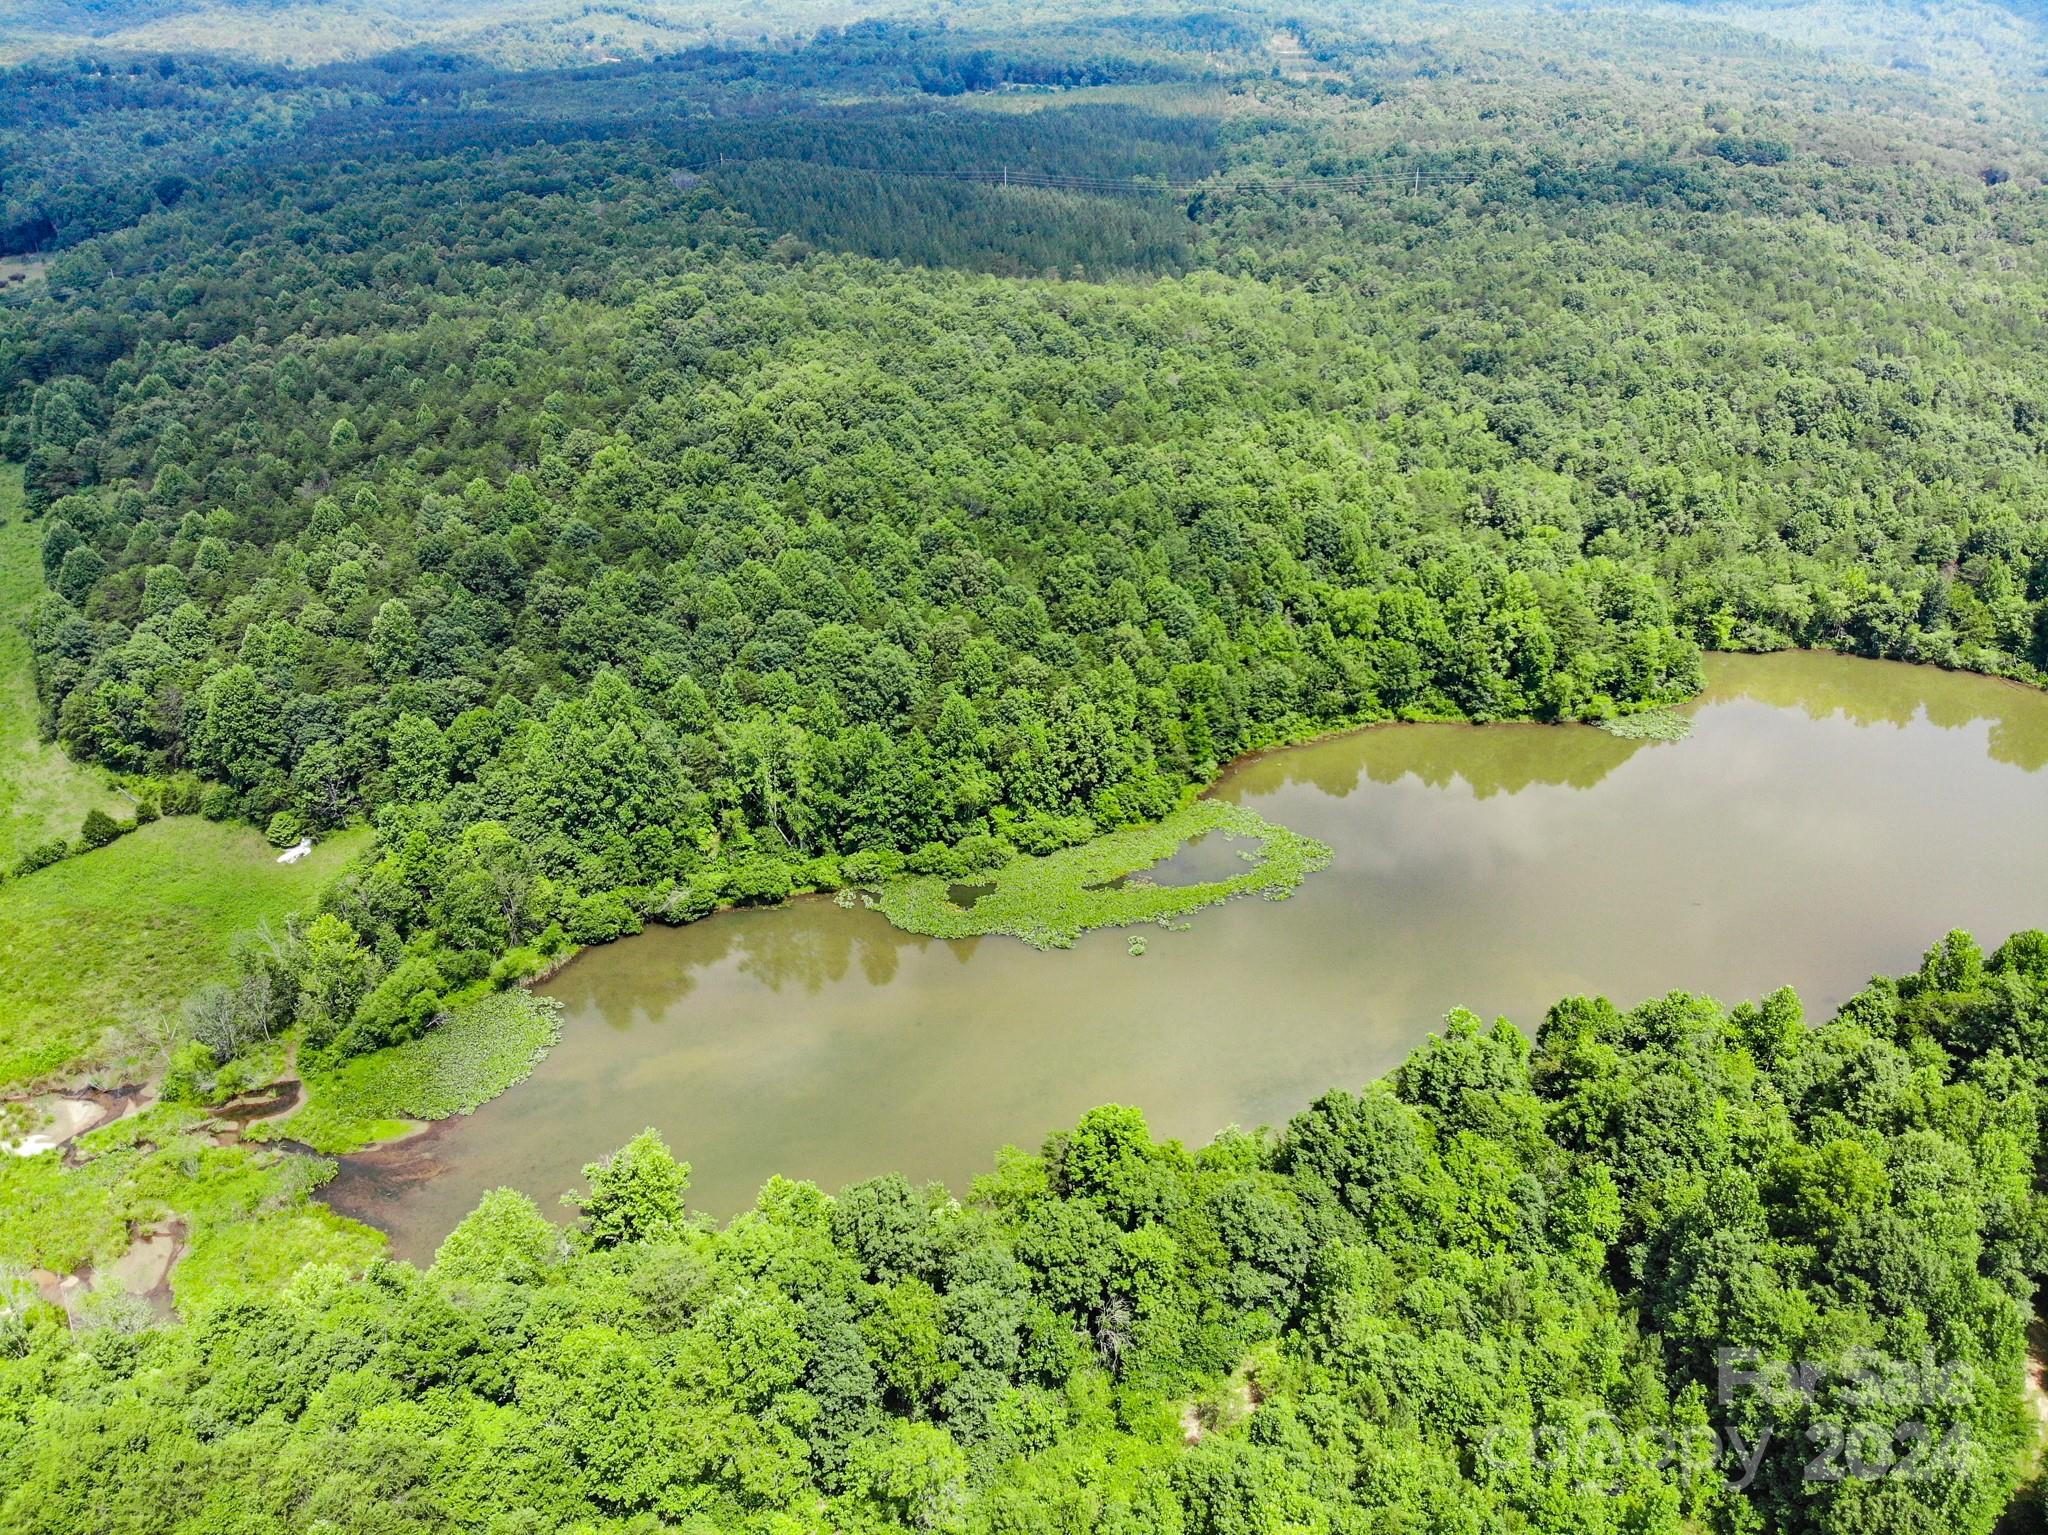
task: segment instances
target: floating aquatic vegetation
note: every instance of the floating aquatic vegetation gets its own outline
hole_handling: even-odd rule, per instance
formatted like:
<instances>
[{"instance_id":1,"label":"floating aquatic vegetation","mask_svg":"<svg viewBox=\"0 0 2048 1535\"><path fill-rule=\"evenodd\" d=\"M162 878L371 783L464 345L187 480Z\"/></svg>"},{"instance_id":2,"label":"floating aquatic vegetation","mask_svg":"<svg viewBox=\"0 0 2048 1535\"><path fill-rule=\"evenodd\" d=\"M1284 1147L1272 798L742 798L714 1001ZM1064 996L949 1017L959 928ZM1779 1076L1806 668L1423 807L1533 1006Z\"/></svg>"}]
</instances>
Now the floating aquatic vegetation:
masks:
<instances>
[{"instance_id":1,"label":"floating aquatic vegetation","mask_svg":"<svg viewBox=\"0 0 2048 1535\"><path fill-rule=\"evenodd\" d=\"M417 1039L347 1060L332 1068L305 1072L306 1103L289 1118L254 1125L251 1139L289 1138L327 1154L343 1154L404 1133L415 1124L468 1113L525 1079L560 1036L559 1003L516 988L462 1006Z\"/></svg>"},{"instance_id":2,"label":"floating aquatic vegetation","mask_svg":"<svg viewBox=\"0 0 2048 1535\"><path fill-rule=\"evenodd\" d=\"M1692 722L1690 718L1667 709L1653 709L1637 713L1611 717L1597 722L1601 729L1620 739L1667 742L1684 741L1692 732Z\"/></svg>"},{"instance_id":3,"label":"floating aquatic vegetation","mask_svg":"<svg viewBox=\"0 0 2048 1535\"><path fill-rule=\"evenodd\" d=\"M1009 933L1040 949L1069 947L1080 933L1097 928L1171 922L1194 911L1246 894L1285 900L1308 874L1327 865L1332 854L1326 845L1269 822L1248 809L1214 800L1198 800L1155 824L1119 831L1043 857L1019 857L985 878L988 886L968 907L957 903L945 876L923 876L894 881L882 889L875 903L898 927L936 937L957 938ZM1204 832L1248 842L1246 870L1225 879L1185 885L1168 885L1120 878L1152 867Z\"/></svg>"}]
</instances>

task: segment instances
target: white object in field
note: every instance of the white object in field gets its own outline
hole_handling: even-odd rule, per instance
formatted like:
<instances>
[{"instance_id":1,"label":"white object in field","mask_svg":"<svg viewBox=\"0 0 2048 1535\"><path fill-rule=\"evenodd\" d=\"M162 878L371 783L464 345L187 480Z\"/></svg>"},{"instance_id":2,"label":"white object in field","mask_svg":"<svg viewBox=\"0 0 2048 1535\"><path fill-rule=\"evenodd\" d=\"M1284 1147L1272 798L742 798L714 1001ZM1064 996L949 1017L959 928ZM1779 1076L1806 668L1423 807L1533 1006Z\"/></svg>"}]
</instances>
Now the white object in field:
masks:
<instances>
[{"instance_id":1,"label":"white object in field","mask_svg":"<svg viewBox=\"0 0 2048 1535\"><path fill-rule=\"evenodd\" d=\"M36 1107L49 1116L50 1123L38 1131L15 1142L0 1143L0 1150L19 1156L28 1157L59 1148L76 1135L96 1125L103 1116L102 1110L90 1100L73 1098L56 1097L36 1101Z\"/></svg>"},{"instance_id":2,"label":"white object in field","mask_svg":"<svg viewBox=\"0 0 2048 1535\"><path fill-rule=\"evenodd\" d=\"M277 860L280 864L294 864L309 854L314 845L311 837L306 837L280 855Z\"/></svg>"}]
</instances>

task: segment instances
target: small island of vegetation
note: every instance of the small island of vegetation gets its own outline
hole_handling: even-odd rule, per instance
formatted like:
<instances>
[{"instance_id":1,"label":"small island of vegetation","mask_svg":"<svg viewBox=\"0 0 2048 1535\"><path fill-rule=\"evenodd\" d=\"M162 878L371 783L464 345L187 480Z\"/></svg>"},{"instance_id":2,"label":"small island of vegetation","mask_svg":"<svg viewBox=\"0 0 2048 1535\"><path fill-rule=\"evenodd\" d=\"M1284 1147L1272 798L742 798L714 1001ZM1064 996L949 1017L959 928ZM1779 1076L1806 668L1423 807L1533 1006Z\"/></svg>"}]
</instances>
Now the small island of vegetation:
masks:
<instances>
[{"instance_id":1,"label":"small island of vegetation","mask_svg":"<svg viewBox=\"0 0 2048 1535\"><path fill-rule=\"evenodd\" d=\"M1270 823L1243 807L1200 799L1154 823L1105 836L1043 857L1011 859L986 870L985 882L963 886L937 875L906 878L885 885L874 905L892 922L911 931L947 939L1007 933L1039 948L1065 947L1090 928L1171 922L1190 913L1247 894L1280 901L1330 858L1330 848ZM1143 874L1194 839L1213 837L1225 842L1243 841L1244 871L1221 878L1177 884L1159 884Z\"/></svg>"}]
</instances>

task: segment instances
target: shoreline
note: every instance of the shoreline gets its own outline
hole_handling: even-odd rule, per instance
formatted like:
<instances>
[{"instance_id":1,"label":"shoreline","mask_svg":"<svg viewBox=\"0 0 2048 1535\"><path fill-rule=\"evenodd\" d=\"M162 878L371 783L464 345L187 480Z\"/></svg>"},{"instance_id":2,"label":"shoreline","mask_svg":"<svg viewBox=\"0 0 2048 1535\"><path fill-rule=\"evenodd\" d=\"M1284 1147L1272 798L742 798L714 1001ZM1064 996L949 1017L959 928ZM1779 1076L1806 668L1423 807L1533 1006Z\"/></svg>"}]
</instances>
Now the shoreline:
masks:
<instances>
[{"instance_id":1,"label":"shoreline","mask_svg":"<svg viewBox=\"0 0 2048 1535\"><path fill-rule=\"evenodd\" d=\"M1200 801L1234 803L1218 797L1231 781L1257 764L1277 756L1373 732L1401 728L1450 726L1475 731L1513 730L1526 731L1562 728L1602 729L1597 721L1548 721L1524 718L1484 721L1457 718L1438 720L1370 720L1319 731L1240 753L1219 766L1208 782L1188 795L1182 808ZM1824 658L1854 667L1866 664L2002 683L2034 695L2048 692L2020 679L1923 663L1882 660L1819 647L1792 647L1775 651L1707 651L1708 667L1727 660L1743 663L1781 658ZM850 885L796 892L774 905L724 904L690 924L661 924L688 927L742 912L770 912L819 901L838 902L844 893L866 887ZM641 935L635 934L603 943L577 947L550 963L544 970L517 984L531 993L596 953ZM355 1165L354 1159L371 1158L388 1149L415 1143L445 1122L429 1122L402 1136L336 1157L343 1166ZM880 900L854 903L872 911L900 932L952 942L959 938L902 926L889 916ZM1700 691L1678 704L1647 706L1682 711L1689 717L1709 701L1716 684L1709 676ZM1120 833L1111 830L1074 847L1080 849ZM1143 928L1147 922L1105 924L1107 928ZM1141 831L1162 824L1156 821L1123 831ZM660 919L650 919L642 932L653 929ZM517 1082L504 1092L517 1091Z\"/></svg>"},{"instance_id":2,"label":"shoreline","mask_svg":"<svg viewBox=\"0 0 2048 1535\"><path fill-rule=\"evenodd\" d=\"M206 1111L216 1117L233 1120L235 1115L220 1113L261 1095L278 1093L288 1083L298 1084L294 1099L225 1132L231 1139L255 1146L268 1145L287 1152L330 1158L342 1169L364 1165L362 1161L426 1143L450 1121L414 1120L404 1133L351 1152L333 1154L316 1152L286 1136L251 1136L255 1126L289 1119L311 1102L312 1092L297 1071L289 1053L284 1070L276 1077L245 1090L237 1099ZM1552 728L1561 725L1600 729L1596 721L1547 721L1523 718L1488 721L1461 719L1425 720L1382 719L1368 720L1312 732L1240 753L1220 765L1204 785L1189 790L1183 807L1202 801L1218 801L1231 782L1256 764L1282 754L1389 728L1422 725L1450 725L1475 730ZM541 989L591 954L623 940L616 939L605 943L574 947L551 959L542 969L514 984L529 995L545 996ZM1705 653L1710 668L1723 659L1764 661L1774 657L1825 657L1851 665L1877 660L1836 650L1814 647L1794 647L1777 651L1717 651ZM740 911L772 911L826 899L842 904L844 892L864 887L850 885L798 892L772 905L724 904L697 921L708 921ZM1980 678L2038 695L2044 691L2024 679L1915 662L1877 661L1877 665L1920 672L1931 671L1962 678ZM66 1149L83 1136L122 1116L123 1111L104 1113L73 1127L50 1144ZM1700 691L1679 704L1655 706L1694 713L1715 690L1711 676ZM130 1106L150 1089L154 1077L118 1090L130 1096ZM891 925L923 937L940 936L895 924L878 902L865 903ZM68 1102L93 1095L72 1087L57 1095ZM492 1102L519 1086L516 1082L484 1102ZM1090 839L1091 843L1119 833L1109 832ZM38 1143L33 1150L52 1149ZM1144 827L1158 826L1160 822L1147 822ZM1112 927L1132 925L1111 922ZM645 924L651 928L659 918Z\"/></svg>"}]
</instances>

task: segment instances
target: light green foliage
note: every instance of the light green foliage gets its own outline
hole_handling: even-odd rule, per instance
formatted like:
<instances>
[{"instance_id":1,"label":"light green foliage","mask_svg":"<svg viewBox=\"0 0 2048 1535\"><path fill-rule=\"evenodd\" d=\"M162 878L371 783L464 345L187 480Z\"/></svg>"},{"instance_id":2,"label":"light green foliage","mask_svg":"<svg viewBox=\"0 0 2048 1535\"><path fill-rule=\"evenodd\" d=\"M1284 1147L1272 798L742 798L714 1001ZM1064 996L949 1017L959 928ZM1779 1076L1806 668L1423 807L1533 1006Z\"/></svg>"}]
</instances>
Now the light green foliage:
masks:
<instances>
[{"instance_id":1,"label":"light green foliage","mask_svg":"<svg viewBox=\"0 0 2048 1535\"><path fill-rule=\"evenodd\" d=\"M328 1065L308 1065L303 1074L306 1102L289 1118L254 1126L256 1135L296 1140L326 1154L346 1153L405 1132L415 1124L468 1113L524 1079L560 1036L559 1005L516 988L460 1005L414 1040Z\"/></svg>"},{"instance_id":2,"label":"light green foliage","mask_svg":"<svg viewBox=\"0 0 2048 1535\"><path fill-rule=\"evenodd\" d=\"M922 1530L960 1530L969 1488L970 1465L966 1456L945 1429L926 1423L906 1422L895 1425L889 1437L868 1449L857 1469L872 1500L889 1513L900 1527Z\"/></svg>"},{"instance_id":3,"label":"light green foliage","mask_svg":"<svg viewBox=\"0 0 2048 1535\"><path fill-rule=\"evenodd\" d=\"M235 1190L237 1201L200 1206L200 1219L192 1225L188 1249L171 1275L172 1295L180 1306L195 1314L216 1298L251 1292L275 1292L296 1279L309 1265L332 1264L354 1273L379 1257L384 1245L379 1232L335 1213L307 1188L304 1158L285 1157L259 1177L249 1177ZM181 1198L186 1187L181 1177L173 1186Z\"/></svg>"},{"instance_id":4,"label":"light green foliage","mask_svg":"<svg viewBox=\"0 0 2048 1535\"><path fill-rule=\"evenodd\" d=\"M311 1041L321 1045L332 1039L354 1016L355 1010L369 988L376 959L362 947L352 929L332 913L323 913L308 924L304 934L305 963L300 979L301 994L300 1015Z\"/></svg>"},{"instance_id":5,"label":"light green foliage","mask_svg":"<svg viewBox=\"0 0 2048 1535\"><path fill-rule=\"evenodd\" d=\"M0 886L0 1086L32 1080L77 1062L155 1053L154 1032L175 1020L181 999L221 971L237 938L263 925L282 931L287 915L312 903L367 840L365 832L340 833L295 865L280 865L259 832L183 817L157 821L106 846Z\"/></svg>"},{"instance_id":6,"label":"light green foliage","mask_svg":"<svg viewBox=\"0 0 2048 1535\"><path fill-rule=\"evenodd\" d=\"M1671 742L1685 739L1691 734L1692 723L1689 717L1669 710L1649 710L1632 714L1612 716L1598 722L1599 728L1622 740Z\"/></svg>"},{"instance_id":7,"label":"light green foliage","mask_svg":"<svg viewBox=\"0 0 2048 1535\"><path fill-rule=\"evenodd\" d=\"M173 1048L160 1078L159 1091L163 1101L170 1104L197 1104L204 1096L204 1082L211 1074L216 1063L214 1053L207 1045L196 1039L186 1039Z\"/></svg>"},{"instance_id":8,"label":"light green foliage","mask_svg":"<svg viewBox=\"0 0 2048 1535\"><path fill-rule=\"evenodd\" d=\"M964 907L952 900L948 878L927 876L891 882L881 890L878 907L891 921L908 930L948 938L1010 933L1039 948L1063 948L1088 929L1170 921L1235 897L1254 894L1284 900L1311 873L1328 864L1328 847L1272 824L1245 808L1204 798L1150 825L1117 832L1041 857L1018 857L984 876L993 887ZM1156 884L1132 876L1172 856L1187 840L1208 834L1245 843L1246 871L1222 880L1179 885Z\"/></svg>"},{"instance_id":9,"label":"light green foliage","mask_svg":"<svg viewBox=\"0 0 2048 1535\"><path fill-rule=\"evenodd\" d=\"M96 807L85 814L79 835L79 847L88 851L104 847L116 839L121 833L120 824L111 816Z\"/></svg>"},{"instance_id":10,"label":"light green foliage","mask_svg":"<svg viewBox=\"0 0 2048 1535\"><path fill-rule=\"evenodd\" d=\"M583 1229L591 1244L600 1248L635 1242L671 1240L684 1234L687 1212L685 1203L689 1166L675 1160L659 1134L650 1127L610 1156L583 1169L588 1191L566 1195L564 1201L581 1212Z\"/></svg>"},{"instance_id":11,"label":"light green foliage","mask_svg":"<svg viewBox=\"0 0 2048 1535\"><path fill-rule=\"evenodd\" d=\"M566 1236L562 1229L550 1223L530 1198L511 1189L493 1189L442 1243L435 1255L433 1270L436 1275L457 1282L481 1283L494 1281L531 1282L543 1277L547 1269L567 1256Z\"/></svg>"}]
</instances>

